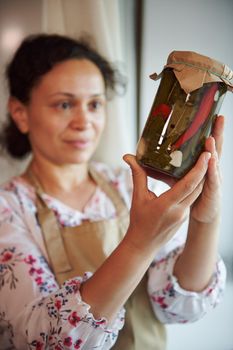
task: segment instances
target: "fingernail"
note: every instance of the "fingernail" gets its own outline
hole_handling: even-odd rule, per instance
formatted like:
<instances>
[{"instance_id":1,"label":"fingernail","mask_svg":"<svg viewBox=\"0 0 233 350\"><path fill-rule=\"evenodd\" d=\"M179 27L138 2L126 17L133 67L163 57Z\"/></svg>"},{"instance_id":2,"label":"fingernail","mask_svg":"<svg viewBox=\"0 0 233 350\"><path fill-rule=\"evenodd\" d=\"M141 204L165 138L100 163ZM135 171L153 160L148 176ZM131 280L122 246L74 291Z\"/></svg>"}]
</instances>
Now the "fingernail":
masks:
<instances>
[{"instance_id":1,"label":"fingernail","mask_svg":"<svg viewBox=\"0 0 233 350\"><path fill-rule=\"evenodd\" d=\"M210 152L206 152L205 155L205 161L207 165L209 161L209 160L211 157L211 153Z\"/></svg>"},{"instance_id":2,"label":"fingernail","mask_svg":"<svg viewBox=\"0 0 233 350\"><path fill-rule=\"evenodd\" d=\"M130 164L128 160L128 157L127 156L123 156L123 160L130 166Z\"/></svg>"},{"instance_id":3,"label":"fingernail","mask_svg":"<svg viewBox=\"0 0 233 350\"><path fill-rule=\"evenodd\" d=\"M216 144L216 141L214 137L212 137L213 143L215 148Z\"/></svg>"}]
</instances>

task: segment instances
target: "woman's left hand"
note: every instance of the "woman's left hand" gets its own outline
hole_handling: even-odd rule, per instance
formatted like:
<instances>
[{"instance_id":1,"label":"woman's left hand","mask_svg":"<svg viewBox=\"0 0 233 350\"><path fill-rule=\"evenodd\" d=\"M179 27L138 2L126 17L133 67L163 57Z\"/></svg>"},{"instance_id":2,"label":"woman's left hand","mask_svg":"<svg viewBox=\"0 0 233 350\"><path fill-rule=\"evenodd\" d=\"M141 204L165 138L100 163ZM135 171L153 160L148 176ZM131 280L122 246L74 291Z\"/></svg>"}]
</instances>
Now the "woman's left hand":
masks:
<instances>
[{"instance_id":1,"label":"woman's left hand","mask_svg":"<svg viewBox=\"0 0 233 350\"><path fill-rule=\"evenodd\" d=\"M198 222L205 223L210 223L219 218L220 211L221 193L221 177L219 168L219 164L218 164L222 149L223 142L224 116L218 116L215 122L212 134L206 141L205 150L211 153L211 157L209 161L207 174L203 183L203 189L200 188L200 195L194 203L191 208L190 214L190 218L191 218Z\"/></svg>"}]
</instances>

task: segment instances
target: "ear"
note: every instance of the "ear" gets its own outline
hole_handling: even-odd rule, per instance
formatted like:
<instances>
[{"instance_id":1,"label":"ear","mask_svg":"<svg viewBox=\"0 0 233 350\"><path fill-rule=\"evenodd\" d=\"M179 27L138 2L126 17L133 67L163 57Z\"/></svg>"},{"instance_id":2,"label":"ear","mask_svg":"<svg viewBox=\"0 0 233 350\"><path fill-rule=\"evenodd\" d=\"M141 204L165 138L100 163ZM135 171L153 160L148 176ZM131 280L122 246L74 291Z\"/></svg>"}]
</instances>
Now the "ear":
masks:
<instances>
[{"instance_id":1,"label":"ear","mask_svg":"<svg viewBox=\"0 0 233 350\"><path fill-rule=\"evenodd\" d=\"M28 115L26 107L24 104L15 98L11 96L8 102L8 110L12 118L20 131L25 134L28 133L29 129L28 122Z\"/></svg>"}]
</instances>

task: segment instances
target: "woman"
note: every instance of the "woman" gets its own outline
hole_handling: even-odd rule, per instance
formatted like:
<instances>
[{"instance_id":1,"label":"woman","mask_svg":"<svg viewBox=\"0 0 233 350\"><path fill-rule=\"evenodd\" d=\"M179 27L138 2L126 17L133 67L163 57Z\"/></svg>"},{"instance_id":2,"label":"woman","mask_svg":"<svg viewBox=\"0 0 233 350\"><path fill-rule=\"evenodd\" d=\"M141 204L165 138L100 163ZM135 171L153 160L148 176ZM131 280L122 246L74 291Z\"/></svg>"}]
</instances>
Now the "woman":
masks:
<instances>
[{"instance_id":1,"label":"woman","mask_svg":"<svg viewBox=\"0 0 233 350\"><path fill-rule=\"evenodd\" d=\"M10 94L8 107L10 116L1 141L11 155L20 159L31 152L31 162L23 175L14 178L2 186L0 198L0 235L1 279L0 300L1 349L111 349L165 349L165 333L163 323L176 322L191 322L197 320L218 303L225 281L225 267L217 255L217 246L219 226L220 184L217 161L222 142L223 116L217 119L213 135L206 142L206 147L195 166L185 177L159 196L149 190L147 186L147 177L132 155L123 156L132 170L133 186L127 170L114 170L105 165L91 161L104 128L107 93L114 90L117 84L116 73L107 61L87 45L66 37L55 35L37 35L25 39L17 51L7 69ZM187 239L177 231L190 210ZM132 202L129 221L128 212L132 194Z\"/></svg>"}]
</instances>

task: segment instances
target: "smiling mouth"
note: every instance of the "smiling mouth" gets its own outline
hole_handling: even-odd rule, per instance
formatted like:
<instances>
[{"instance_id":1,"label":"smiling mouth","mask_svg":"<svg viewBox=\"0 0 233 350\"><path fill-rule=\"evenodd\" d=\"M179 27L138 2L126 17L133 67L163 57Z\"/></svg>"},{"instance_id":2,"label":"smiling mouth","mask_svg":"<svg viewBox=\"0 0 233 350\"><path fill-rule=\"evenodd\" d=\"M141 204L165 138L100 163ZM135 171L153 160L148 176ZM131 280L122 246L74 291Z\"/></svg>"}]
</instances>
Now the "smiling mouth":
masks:
<instances>
[{"instance_id":1,"label":"smiling mouth","mask_svg":"<svg viewBox=\"0 0 233 350\"><path fill-rule=\"evenodd\" d=\"M72 141L66 141L67 144L74 148L82 150L88 148L91 144L92 142L89 140L72 140L74 141L70 140Z\"/></svg>"}]
</instances>

